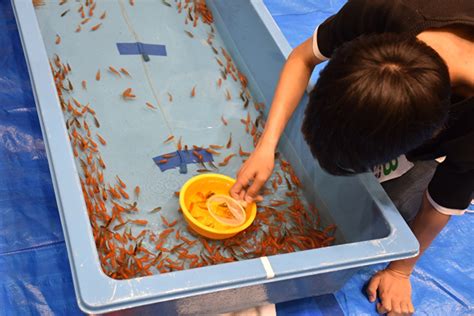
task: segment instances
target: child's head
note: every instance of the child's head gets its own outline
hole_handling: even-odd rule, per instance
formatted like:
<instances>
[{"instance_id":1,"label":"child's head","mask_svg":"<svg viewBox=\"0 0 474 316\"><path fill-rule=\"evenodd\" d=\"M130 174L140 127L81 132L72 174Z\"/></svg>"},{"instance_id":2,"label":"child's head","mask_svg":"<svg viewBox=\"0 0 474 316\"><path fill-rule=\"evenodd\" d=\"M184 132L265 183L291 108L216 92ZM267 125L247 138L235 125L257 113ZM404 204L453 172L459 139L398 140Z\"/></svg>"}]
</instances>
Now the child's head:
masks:
<instances>
[{"instance_id":1,"label":"child's head","mask_svg":"<svg viewBox=\"0 0 474 316\"><path fill-rule=\"evenodd\" d=\"M437 52L422 42L414 38L408 38L393 34L380 34L361 37L346 44L337 49L326 67L321 71L319 79L310 96L303 123L302 131L313 154L325 170L331 173L340 175L356 172L364 172L378 164L386 162L417 147L431 138L444 124L448 116L450 93L450 80L447 66Z\"/></svg>"}]
</instances>

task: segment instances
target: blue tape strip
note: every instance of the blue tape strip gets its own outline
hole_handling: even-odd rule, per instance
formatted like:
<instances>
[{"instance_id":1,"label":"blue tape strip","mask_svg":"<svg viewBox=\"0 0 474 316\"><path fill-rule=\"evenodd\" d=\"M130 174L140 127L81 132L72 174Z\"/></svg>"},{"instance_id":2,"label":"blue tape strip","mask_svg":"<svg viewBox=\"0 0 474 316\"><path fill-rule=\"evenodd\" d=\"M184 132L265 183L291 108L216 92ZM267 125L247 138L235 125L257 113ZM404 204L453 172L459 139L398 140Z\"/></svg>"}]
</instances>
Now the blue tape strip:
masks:
<instances>
[{"instance_id":1,"label":"blue tape strip","mask_svg":"<svg viewBox=\"0 0 474 316\"><path fill-rule=\"evenodd\" d=\"M140 43L137 43L139 51L142 56L142 58L143 58L145 62L149 62L150 60L149 55L147 54L143 44L139 42Z\"/></svg>"},{"instance_id":2,"label":"blue tape strip","mask_svg":"<svg viewBox=\"0 0 474 316\"><path fill-rule=\"evenodd\" d=\"M122 55L146 55L163 56L167 56L167 51L165 45L157 44L146 44L139 42L134 43L116 43L119 53Z\"/></svg>"},{"instance_id":3,"label":"blue tape strip","mask_svg":"<svg viewBox=\"0 0 474 316\"><path fill-rule=\"evenodd\" d=\"M200 162L197 157L193 154L193 150L182 150L180 151L176 151L174 156L170 158L166 158L163 156L173 154L173 153L164 154L153 158L153 160L160 169L163 172L167 170L179 167L180 169L180 173L187 173L187 164L196 163ZM196 150L202 157L202 162L214 161L213 155L207 152L203 149ZM166 163L159 163L164 160L166 160Z\"/></svg>"},{"instance_id":4,"label":"blue tape strip","mask_svg":"<svg viewBox=\"0 0 474 316\"><path fill-rule=\"evenodd\" d=\"M183 153L180 151L177 152L177 153L179 156L180 161L179 163L180 173L182 174L186 174L187 172L187 167Z\"/></svg>"}]
</instances>

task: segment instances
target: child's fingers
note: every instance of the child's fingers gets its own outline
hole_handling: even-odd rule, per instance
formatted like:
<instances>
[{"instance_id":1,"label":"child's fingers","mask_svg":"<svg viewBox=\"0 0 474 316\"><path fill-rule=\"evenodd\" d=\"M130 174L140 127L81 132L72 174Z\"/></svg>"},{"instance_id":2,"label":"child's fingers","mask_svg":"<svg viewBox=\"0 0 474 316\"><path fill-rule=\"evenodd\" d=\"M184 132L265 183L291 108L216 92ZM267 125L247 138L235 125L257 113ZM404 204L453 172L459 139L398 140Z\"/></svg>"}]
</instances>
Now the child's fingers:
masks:
<instances>
[{"instance_id":1,"label":"child's fingers","mask_svg":"<svg viewBox=\"0 0 474 316\"><path fill-rule=\"evenodd\" d=\"M377 312L380 314L385 314L389 312L389 310L381 303L377 303Z\"/></svg>"},{"instance_id":2,"label":"child's fingers","mask_svg":"<svg viewBox=\"0 0 474 316\"><path fill-rule=\"evenodd\" d=\"M254 179L254 180L251 186L249 187L245 196L245 201L249 203L253 202L257 197L260 189L264 184L266 182L266 178L259 175L257 175Z\"/></svg>"},{"instance_id":3,"label":"child's fingers","mask_svg":"<svg viewBox=\"0 0 474 316\"><path fill-rule=\"evenodd\" d=\"M370 302L374 302L376 300L377 294L377 290L380 283L380 276L376 274L376 275L373 276L368 285L366 289L366 291L368 298Z\"/></svg>"},{"instance_id":4,"label":"child's fingers","mask_svg":"<svg viewBox=\"0 0 474 316\"><path fill-rule=\"evenodd\" d=\"M392 300L389 298L383 296L385 295L381 295L380 298L381 302L379 303L377 303L377 310L379 314L383 314L392 312Z\"/></svg>"},{"instance_id":5,"label":"child's fingers","mask_svg":"<svg viewBox=\"0 0 474 316\"><path fill-rule=\"evenodd\" d=\"M401 305L401 309L403 314L407 315L411 315L413 313L411 312L410 311L409 303L407 302L402 302Z\"/></svg>"},{"instance_id":6,"label":"child's fingers","mask_svg":"<svg viewBox=\"0 0 474 316\"><path fill-rule=\"evenodd\" d=\"M402 310L401 306L400 301L392 299L391 302L391 311L395 314L393 315L398 315L402 314Z\"/></svg>"},{"instance_id":7,"label":"child's fingers","mask_svg":"<svg viewBox=\"0 0 474 316\"><path fill-rule=\"evenodd\" d=\"M235 183L231 188L229 191L229 193L234 199L238 199L241 191L242 189L242 185L237 183Z\"/></svg>"},{"instance_id":8,"label":"child's fingers","mask_svg":"<svg viewBox=\"0 0 474 316\"><path fill-rule=\"evenodd\" d=\"M245 195L245 188L248 184L250 179L245 175L240 175L237 179L235 183L232 187L229 192L231 196L235 199L239 199L240 196L243 191Z\"/></svg>"}]
</instances>

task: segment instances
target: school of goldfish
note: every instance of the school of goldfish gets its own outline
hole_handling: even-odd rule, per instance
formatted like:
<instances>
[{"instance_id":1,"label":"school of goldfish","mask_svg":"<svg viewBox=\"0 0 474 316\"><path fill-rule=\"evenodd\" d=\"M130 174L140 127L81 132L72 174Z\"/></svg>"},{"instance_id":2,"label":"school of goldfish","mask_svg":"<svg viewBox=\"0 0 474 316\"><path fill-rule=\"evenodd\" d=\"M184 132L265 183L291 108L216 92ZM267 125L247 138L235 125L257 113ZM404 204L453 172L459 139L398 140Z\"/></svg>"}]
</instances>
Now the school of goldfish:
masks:
<instances>
[{"instance_id":1,"label":"school of goldfish","mask_svg":"<svg viewBox=\"0 0 474 316\"><path fill-rule=\"evenodd\" d=\"M110 179L103 175L107 166L99 151L101 147L107 146L107 141L98 133L101 124L92 104L85 104L72 96L76 88L69 76L74 69L58 55L54 55L50 63L72 148L79 170L80 181L102 269L109 276L116 279L125 279L265 256L317 248L331 245L334 241L335 225L330 225L322 229L317 209L302 201L301 183L290 164L277 153L275 171L262 193L266 199L259 204L256 219L248 229L232 238L221 241L206 240L187 229L182 216L177 216L178 220L170 221L164 214L164 210L159 206L150 211L143 211L139 206L142 188L137 184L130 186L117 175ZM214 44L215 32L212 13L207 6L205 0L178 0L172 1L161 0L164 6L176 9L176 13L184 16L184 24L208 29L206 41L213 54L220 73L216 83L226 100L236 99L223 84L230 81L240 85L239 97L248 115L241 119L242 127L256 146L264 125L264 104L253 100L249 91L247 77L239 71L231 56L225 49ZM243 163L250 155L250 150L245 152L240 143L237 147L230 131L226 144L211 144L204 146L182 144L182 138L174 135L164 135L161 141L165 143L176 142L176 150L192 150L201 167L197 172L219 171L219 167L223 167L240 158ZM100 28L107 20L107 12L103 11L96 18L95 11L101 4L93 0L83 0L72 3L70 8L61 13L62 18L75 6L79 7L73 10L81 15L82 21L75 31L79 33L85 25L94 19L98 20L89 30L100 32ZM133 77L125 68L107 66L99 69L95 74L95 80L100 81L102 76ZM149 221L140 217L146 214L156 216L156 221L162 222L163 230L154 231L147 227ZM119 93L124 103L139 98L130 87ZM216 165L211 162L204 163L200 150L204 150L220 160ZM199 85L193 85L189 97L199 99ZM285 198L280 200L269 199L279 190L285 191ZM197 35L185 30L183 40L195 40ZM89 84L86 78L80 82L79 89L86 91ZM153 111L161 105L148 102L142 103ZM177 153L163 155L163 160L157 163L165 163ZM227 129L228 119L221 115L222 128ZM57 34L54 44L61 45L61 36ZM223 150L234 151L219 159ZM173 96L167 92L168 102L173 102ZM68 0L60 0L59 5L66 5ZM135 5L134 0L129 0L130 8ZM176 212L180 212L176 198ZM257 114L251 117L251 110ZM254 110L249 106L252 102ZM177 190L174 195L179 196Z\"/></svg>"}]
</instances>

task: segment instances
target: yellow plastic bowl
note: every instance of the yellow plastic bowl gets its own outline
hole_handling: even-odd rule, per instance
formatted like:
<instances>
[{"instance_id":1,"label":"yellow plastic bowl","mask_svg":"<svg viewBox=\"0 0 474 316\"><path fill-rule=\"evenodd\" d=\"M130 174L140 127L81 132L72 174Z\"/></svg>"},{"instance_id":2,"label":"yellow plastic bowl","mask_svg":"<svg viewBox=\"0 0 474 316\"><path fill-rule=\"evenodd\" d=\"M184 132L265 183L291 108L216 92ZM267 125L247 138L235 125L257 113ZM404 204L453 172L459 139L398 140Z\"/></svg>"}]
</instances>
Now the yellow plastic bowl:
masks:
<instances>
[{"instance_id":1,"label":"yellow plastic bowl","mask_svg":"<svg viewBox=\"0 0 474 316\"><path fill-rule=\"evenodd\" d=\"M228 228L222 230L209 227L200 222L191 215L188 209L189 201L197 192L206 192L211 191L217 194L229 195L229 190L235 182L235 179L224 175L208 173L196 176L188 180L181 189L179 199L180 205L185 219L189 225L194 231L203 236L212 239L224 239L232 237L249 227L256 217L256 204L252 203L245 208L246 214L246 220L241 226Z\"/></svg>"}]
</instances>

